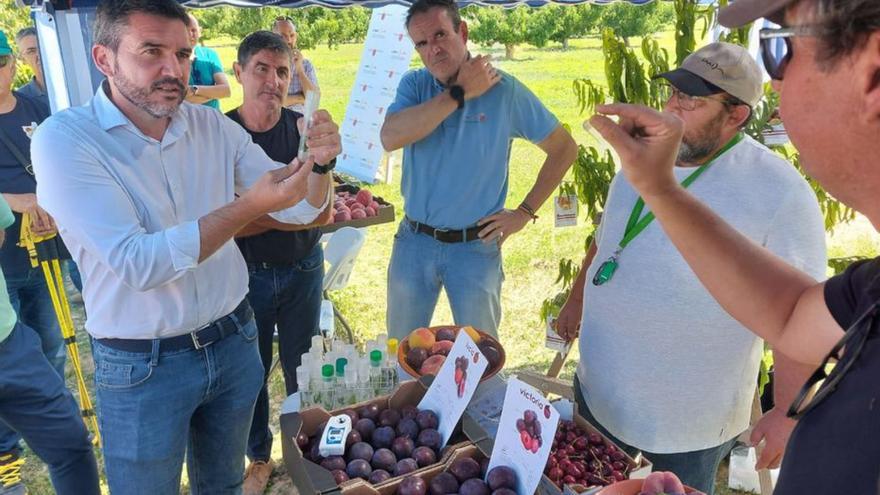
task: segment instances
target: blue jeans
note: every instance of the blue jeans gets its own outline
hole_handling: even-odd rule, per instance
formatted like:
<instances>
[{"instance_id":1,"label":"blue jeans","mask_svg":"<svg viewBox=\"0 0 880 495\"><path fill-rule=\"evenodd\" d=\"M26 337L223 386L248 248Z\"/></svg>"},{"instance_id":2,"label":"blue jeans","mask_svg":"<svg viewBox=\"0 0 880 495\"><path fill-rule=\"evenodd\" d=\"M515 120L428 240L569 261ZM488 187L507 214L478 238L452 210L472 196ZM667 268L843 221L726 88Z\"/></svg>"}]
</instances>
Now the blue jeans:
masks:
<instances>
[{"instance_id":1,"label":"blue jeans","mask_svg":"<svg viewBox=\"0 0 880 495\"><path fill-rule=\"evenodd\" d=\"M670 471L676 474L684 484L710 495L714 495L715 480L720 462L730 453L736 441L736 437L718 446L702 450L670 454L658 454L645 451L624 443L609 433L593 416L585 402L577 375L574 377L574 389L578 412L581 416L631 456L635 456L639 451L652 462L654 471Z\"/></svg>"},{"instance_id":2,"label":"blue jeans","mask_svg":"<svg viewBox=\"0 0 880 495\"><path fill-rule=\"evenodd\" d=\"M152 352L140 353L120 351L93 340L99 423L103 437L105 469L110 492L116 495L138 494L177 495L180 491L181 468L185 455L191 493L217 495L241 493L247 434L263 373L257 346L256 323L252 320L237 322L239 331L200 350L190 349L162 352L155 340Z\"/></svg>"},{"instance_id":3,"label":"blue jeans","mask_svg":"<svg viewBox=\"0 0 880 495\"><path fill-rule=\"evenodd\" d=\"M386 321L389 337L402 339L415 328L428 326L431 322L441 287L445 289L456 325L470 325L496 336L501 317L500 291L504 278L500 246L496 242L484 243L479 240L457 243L444 243L415 231L406 219L400 224L396 234L388 270L387 287L388 295Z\"/></svg>"},{"instance_id":4,"label":"blue jeans","mask_svg":"<svg viewBox=\"0 0 880 495\"><path fill-rule=\"evenodd\" d=\"M63 495L88 495L100 493L97 466L88 433L79 412L77 404L59 376L44 356L39 339L33 331L19 322L6 339L0 342L0 419L22 435L32 450L46 463L56 493ZM8 452L0 448L0 453Z\"/></svg>"},{"instance_id":5,"label":"blue jeans","mask_svg":"<svg viewBox=\"0 0 880 495\"><path fill-rule=\"evenodd\" d=\"M63 384L65 360L66 356L63 339L42 269L38 267L24 270L11 270L6 276L7 291L13 308L18 316L18 320L26 327L23 331L35 332L44 354L51 366L62 379ZM18 447L20 436L0 420L0 452L10 451Z\"/></svg>"},{"instance_id":6,"label":"blue jeans","mask_svg":"<svg viewBox=\"0 0 880 495\"><path fill-rule=\"evenodd\" d=\"M259 336L260 354L265 371L263 386L257 398L249 436L247 454L252 461L267 461L271 458L272 434L269 427L269 400L266 380L272 363L274 334L277 325L279 345L279 358L288 395L297 391L295 370L301 363L301 356L309 350L312 336L318 334L324 270L323 248L317 244L312 252L295 264L288 267L265 267L249 264L249 300L254 310Z\"/></svg>"}]
</instances>

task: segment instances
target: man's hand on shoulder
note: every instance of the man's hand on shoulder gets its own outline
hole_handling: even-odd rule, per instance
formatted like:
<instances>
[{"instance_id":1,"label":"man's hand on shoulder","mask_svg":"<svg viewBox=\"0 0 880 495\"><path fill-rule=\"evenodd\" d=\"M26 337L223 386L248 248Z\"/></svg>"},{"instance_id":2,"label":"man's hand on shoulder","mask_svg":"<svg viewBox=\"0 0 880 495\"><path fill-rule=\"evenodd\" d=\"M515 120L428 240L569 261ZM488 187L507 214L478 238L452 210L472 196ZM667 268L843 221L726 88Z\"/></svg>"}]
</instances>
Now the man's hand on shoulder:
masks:
<instances>
[{"instance_id":1,"label":"man's hand on shoulder","mask_svg":"<svg viewBox=\"0 0 880 495\"><path fill-rule=\"evenodd\" d=\"M465 100L477 98L485 93L500 81L501 77L496 70L491 64L491 57L481 55L472 58L464 62L459 70L455 83L464 89Z\"/></svg>"}]
</instances>

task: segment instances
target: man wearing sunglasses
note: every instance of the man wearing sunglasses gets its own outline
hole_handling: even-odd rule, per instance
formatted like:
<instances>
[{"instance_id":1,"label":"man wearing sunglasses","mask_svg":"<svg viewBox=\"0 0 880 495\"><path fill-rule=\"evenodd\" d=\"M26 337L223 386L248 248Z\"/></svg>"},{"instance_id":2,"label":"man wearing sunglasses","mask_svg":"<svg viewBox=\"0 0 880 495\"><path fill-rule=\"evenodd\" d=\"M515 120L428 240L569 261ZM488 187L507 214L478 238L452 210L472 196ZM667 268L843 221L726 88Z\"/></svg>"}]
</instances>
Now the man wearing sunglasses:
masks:
<instances>
[{"instance_id":1,"label":"man wearing sunglasses","mask_svg":"<svg viewBox=\"0 0 880 495\"><path fill-rule=\"evenodd\" d=\"M624 172L658 218L666 233L716 300L737 320L791 358L818 367L788 411L799 420L787 447L775 495L877 494L880 465L880 343L876 305L880 295L880 258L856 263L843 274L821 283L743 237L707 206L675 182L672 172L683 128L680 119L642 107L627 105L601 106L591 122L621 155ZM828 192L868 217L876 229L880 228L880 170L876 163L876 149L880 128L880 3L875 0L737 0L718 17L726 26L739 26L765 16L784 28L762 32L766 64L781 98L780 112L792 141L800 152L803 166ZM776 56L768 50L768 40L782 39L787 50ZM814 396L808 392L824 378ZM620 116L618 125L604 115ZM829 377L824 372L835 363Z\"/></svg>"},{"instance_id":2,"label":"man wearing sunglasses","mask_svg":"<svg viewBox=\"0 0 880 495\"><path fill-rule=\"evenodd\" d=\"M712 495L718 466L740 434L748 427L763 343L722 310L712 299L672 245L624 175L620 174L612 181L601 225L573 290L557 321L557 330L569 340L579 335L580 359L574 390L583 416L596 425L600 425L633 454L641 450L660 471L674 471L684 483ZM684 121L684 139L675 162L674 176L746 236L816 277L823 277L826 265L823 219L812 190L791 164L741 132L763 94L762 72L745 48L726 43L711 43L686 58L680 68L658 75L668 83L669 95L663 111ZM773 410L760 425L769 443L762 461L776 465L794 422L786 419L783 411ZM811 370L798 368L781 357L777 359L777 400L790 403L800 386L788 378L794 373L803 381Z\"/></svg>"}]
</instances>

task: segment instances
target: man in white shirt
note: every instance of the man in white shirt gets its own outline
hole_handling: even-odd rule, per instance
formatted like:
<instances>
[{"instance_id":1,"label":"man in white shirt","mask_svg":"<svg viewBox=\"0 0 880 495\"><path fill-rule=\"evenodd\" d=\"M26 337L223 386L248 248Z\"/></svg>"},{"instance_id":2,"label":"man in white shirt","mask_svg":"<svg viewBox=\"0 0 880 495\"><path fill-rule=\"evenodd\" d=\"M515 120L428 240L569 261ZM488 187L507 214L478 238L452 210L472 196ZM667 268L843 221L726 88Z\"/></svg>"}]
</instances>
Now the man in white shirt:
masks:
<instances>
[{"instance_id":1,"label":"man in white shirt","mask_svg":"<svg viewBox=\"0 0 880 495\"><path fill-rule=\"evenodd\" d=\"M580 360L574 386L582 415L608 432L632 453L640 449L652 461L656 470L676 472L684 483L712 495L718 463L726 455L736 437L747 428L764 343L731 317L715 302L655 221L623 174L618 174L612 181L601 225L573 290L558 319L558 332L573 339L580 326ZM684 120L686 131L674 172L678 181L749 238L817 278L824 278L825 265L824 222L813 191L792 165L740 131L763 94L761 70L744 48L726 43L712 43L689 56L679 69L660 75L669 82L670 95L664 110ZM768 439L761 465L777 465L794 423L783 414L811 370L776 354L776 391L777 407L763 418L760 429Z\"/></svg>"},{"instance_id":2,"label":"man in white shirt","mask_svg":"<svg viewBox=\"0 0 880 495\"><path fill-rule=\"evenodd\" d=\"M88 104L58 113L43 123L33 137L32 153L41 201L54 218L83 275L87 328L92 337L99 416L104 442L104 457L109 488L113 494L178 494L182 462L185 454L192 493L240 494L247 433L263 372L256 341L257 331L250 308L245 301L248 279L246 266L232 238L239 229L267 213L283 223L308 223L320 213L330 198L322 177L312 171L314 164L327 164L340 152L338 130L323 111L310 131L308 160L284 165L271 161L241 127L212 109L184 102L191 49L185 11L173 0L107 0L97 7L92 53L95 64L107 77Z\"/></svg>"}]
</instances>

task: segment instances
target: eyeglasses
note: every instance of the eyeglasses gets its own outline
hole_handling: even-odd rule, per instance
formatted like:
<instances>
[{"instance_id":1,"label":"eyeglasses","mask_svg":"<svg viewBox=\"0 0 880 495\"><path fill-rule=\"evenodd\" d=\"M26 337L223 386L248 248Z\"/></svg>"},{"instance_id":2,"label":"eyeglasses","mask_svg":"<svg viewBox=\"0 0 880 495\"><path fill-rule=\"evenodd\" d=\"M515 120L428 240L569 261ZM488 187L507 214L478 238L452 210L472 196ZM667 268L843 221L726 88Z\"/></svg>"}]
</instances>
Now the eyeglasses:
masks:
<instances>
[{"instance_id":1,"label":"eyeglasses","mask_svg":"<svg viewBox=\"0 0 880 495\"><path fill-rule=\"evenodd\" d=\"M699 106L700 102L710 101L708 100L716 101L722 104L726 107L734 106L743 103L723 97L717 98L710 96L697 96L686 94L670 84L661 84L661 98L665 101L669 101L674 97L678 106L685 111L693 111Z\"/></svg>"},{"instance_id":2,"label":"eyeglasses","mask_svg":"<svg viewBox=\"0 0 880 495\"><path fill-rule=\"evenodd\" d=\"M0 68L4 68L7 64L9 64L12 59L12 56L8 55L3 55L1 56L0 57Z\"/></svg>"},{"instance_id":3,"label":"eyeglasses","mask_svg":"<svg viewBox=\"0 0 880 495\"><path fill-rule=\"evenodd\" d=\"M825 358L820 366L810 377L787 412L789 418L798 419L814 408L834 392L837 386L856 361L876 321L876 317L880 312L880 304L875 303L872 307L857 319L847 330L845 334ZM812 392L814 387L822 380L825 380L814 395ZM827 370L830 365L835 365L829 375Z\"/></svg>"},{"instance_id":4,"label":"eyeglasses","mask_svg":"<svg viewBox=\"0 0 880 495\"><path fill-rule=\"evenodd\" d=\"M784 75L785 70L792 56L792 45L791 38L797 36L814 36L818 34L818 28L811 26L797 26L793 27L776 29L770 28L761 29L759 33L761 55L765 69L770 77L775 80L782 80Z\"/></svg>"},{"instance_id":5,"label":"eyeglasses","mask_svg":"<svg viewBox=\"0 0 880 495\"><path fill-rule=\"evenodd\" d=\"M280 22L284 21L293 22L293 21L292 17L288 16L279 16L274 19L275 22Z\"/></svg>"}]
</instances>

